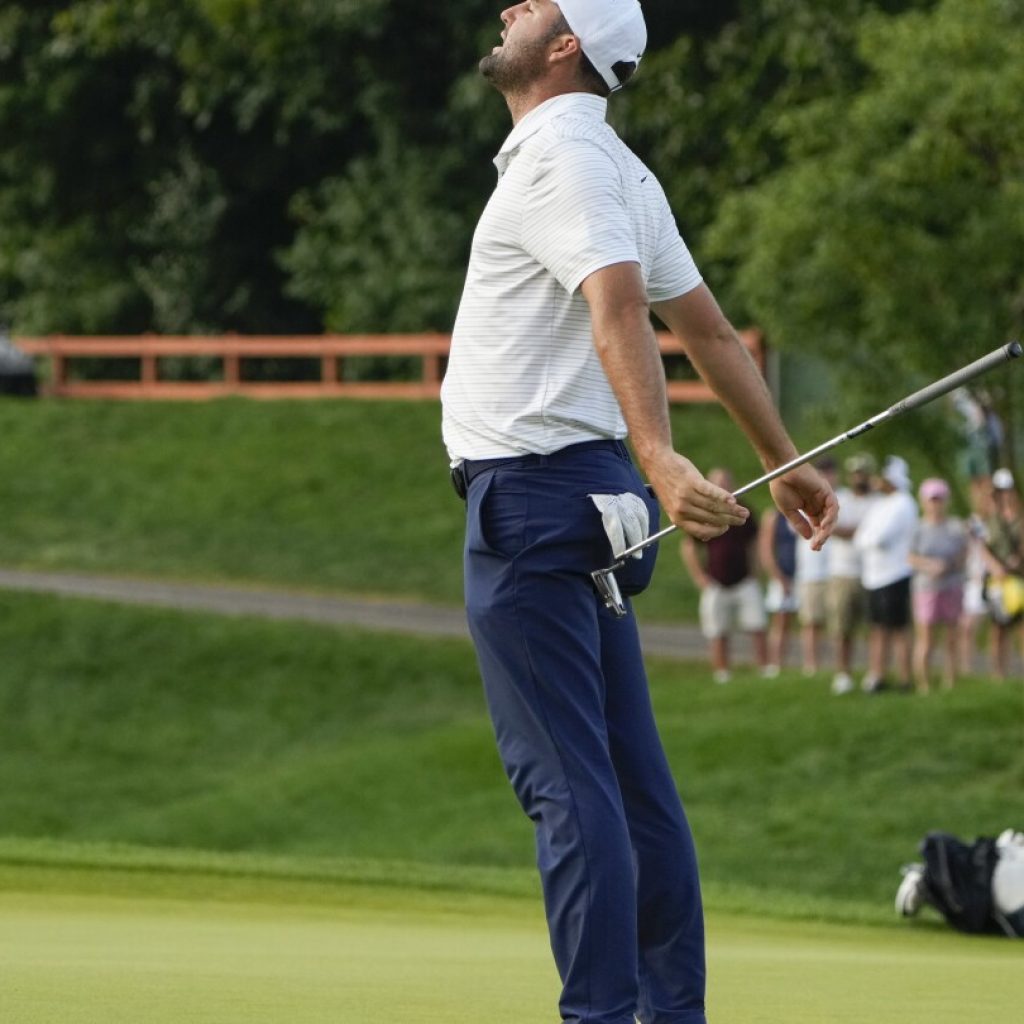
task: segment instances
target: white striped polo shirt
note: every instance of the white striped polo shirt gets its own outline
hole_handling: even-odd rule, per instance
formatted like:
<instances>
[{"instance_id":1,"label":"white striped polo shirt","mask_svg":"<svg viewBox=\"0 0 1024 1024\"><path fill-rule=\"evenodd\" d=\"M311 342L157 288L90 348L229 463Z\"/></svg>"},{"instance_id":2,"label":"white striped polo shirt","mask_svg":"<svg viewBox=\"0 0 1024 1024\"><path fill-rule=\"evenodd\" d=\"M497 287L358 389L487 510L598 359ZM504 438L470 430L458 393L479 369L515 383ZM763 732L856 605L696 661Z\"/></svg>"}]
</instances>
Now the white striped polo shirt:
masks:
<instances>
[{"instance_id":1,"label":"white striped polo shirt","mask_svg":"<svg viewBox=\"0 0 1024 1024\"><path fill-rule=\"evenodd\" d=\"M450 358L442 390L444 439L451 461L549 453L585 440L626 437L626 425L593 344L589 307L578 286L593 272L622 261L639 263L650 301L668 300L696 288L702 279L678 230L661 186L646 166L625 146L605 120L606 100L588 93L558 95L535 108L516 125L495 159L500 178L474 233L465 285L452 335Z\"/></svg>"}]
</instances>

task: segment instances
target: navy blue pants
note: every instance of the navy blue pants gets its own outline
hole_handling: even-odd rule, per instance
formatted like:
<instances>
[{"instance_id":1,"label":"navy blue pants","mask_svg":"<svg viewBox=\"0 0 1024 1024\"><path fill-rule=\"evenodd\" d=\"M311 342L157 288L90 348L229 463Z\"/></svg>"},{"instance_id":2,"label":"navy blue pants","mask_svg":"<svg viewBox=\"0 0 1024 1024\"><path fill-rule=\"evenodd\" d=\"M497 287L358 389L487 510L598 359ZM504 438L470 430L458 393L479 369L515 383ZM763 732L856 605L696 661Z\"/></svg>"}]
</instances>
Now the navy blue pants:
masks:
<instances>
[{"instance_id":1,"label":"navy blue pants","mask_svg":"<svg viewBox=\"0 0 1024 1024\"><path fill-rule=\"evenodd\" d=\"M579 1024L633 1024L635 1014L645 1024L705 1024L703 920L696 859L691 833L656 729L632 610L621 620L605 609L593 588L588 573L610 562L610 546L589 493L645 492L623 444L610 443L511 461L478 474L469 485L465 569L467 611L500 755L519 802L535 826L537 854L552 947L563 986L560 1007L563 1020Z\"/></svg>"}]
</instances>

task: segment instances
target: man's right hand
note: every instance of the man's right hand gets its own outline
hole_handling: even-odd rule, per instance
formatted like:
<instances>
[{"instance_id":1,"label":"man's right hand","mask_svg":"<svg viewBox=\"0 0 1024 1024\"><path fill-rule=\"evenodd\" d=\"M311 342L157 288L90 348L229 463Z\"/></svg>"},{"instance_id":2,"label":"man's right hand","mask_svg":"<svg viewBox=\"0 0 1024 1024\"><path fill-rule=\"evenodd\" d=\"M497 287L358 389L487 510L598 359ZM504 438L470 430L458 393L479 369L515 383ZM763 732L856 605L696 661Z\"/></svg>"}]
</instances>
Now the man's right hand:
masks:
<instances>
[{"instance_id":1,"label":"man's right hand","mask_svg":"<svg viewBox=\"0 0 1024 1024\"><path fill-rule=\"evenodd\" d=\"M748 519L750 513L729 492L707 480L688 459L671 450L667 450L654 458L648 460L644 467L662 508L673 524L697 540L706 541L723 534L729 527L741 525Z\"/></svg>"}]
</instances>

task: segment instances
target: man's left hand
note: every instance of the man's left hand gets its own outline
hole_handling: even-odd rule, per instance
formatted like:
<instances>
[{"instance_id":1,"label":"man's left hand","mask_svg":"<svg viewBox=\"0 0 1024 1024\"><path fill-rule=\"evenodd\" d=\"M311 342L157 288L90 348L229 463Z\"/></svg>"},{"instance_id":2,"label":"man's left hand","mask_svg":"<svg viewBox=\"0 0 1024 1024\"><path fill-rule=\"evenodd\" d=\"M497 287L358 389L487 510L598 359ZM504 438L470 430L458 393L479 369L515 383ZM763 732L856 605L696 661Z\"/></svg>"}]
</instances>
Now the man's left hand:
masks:
<instances>
[{"instance_id":1,"label":"man's left hand","mask_svg":"<svg viewBox=\"0 0 1024 1024\"><path fill-rule=\"evenodd\" d=\"M808 465L804 465L771 482L769 486L776 505L800 536L810 541L813 550L819 551L834 529L839 509L838 501L831 487L821 474Z\"/></svg>"}]
</instances>

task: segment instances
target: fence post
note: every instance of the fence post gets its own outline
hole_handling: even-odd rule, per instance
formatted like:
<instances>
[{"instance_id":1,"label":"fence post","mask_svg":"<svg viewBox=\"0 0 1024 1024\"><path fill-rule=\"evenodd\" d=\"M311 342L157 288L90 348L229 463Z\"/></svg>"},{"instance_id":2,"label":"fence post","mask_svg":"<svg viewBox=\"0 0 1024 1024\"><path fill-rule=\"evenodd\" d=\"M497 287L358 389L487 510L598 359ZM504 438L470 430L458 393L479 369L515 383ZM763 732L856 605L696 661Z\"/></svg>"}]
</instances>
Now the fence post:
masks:
<instances>
[{"instance_id":1,"label":"fence post","mask_svg":"<svg viewBox=\"0 0 1024 1024\"><path fill-rule=\"evenodd\" d=\"M435 354L426 354L422 356L422 379L425 384L438 384L441 380L441 376L440 367L441 359L439 355Z\"/></svg>"},{"instance_id":2,"label":"fence post","mask_svg":"<svg viewBox=\"0 0 1024 1024\"><path fill-rule=\"evenodd\" d=\"M53 348L51 356L51 368L53 384L53 390L56 395L61 395L66 387L68 382L68 367L66 358L59 348L59 338L55 339L58 344Z\"/></svg>"},{"instance_id":3,"label":"fence post","mask_svg":"<svg viewBox=\"0 0 1024 1024\"><path fill-rule=\"evenodd\" d=\"M158 374L157 359L156 355L150 352L143 351L141 358L141 384L145 387L150 387L154 385L158 382Z\"/></svg>"},{"instance_id":4,"label":"fence post","mask_svg":"<svg viewBox=\"0 0 1024 1024\"><path fill-rule=\"evenodd\" d=\"M337 384L339 379L338 370L338 361L334 355L329 352L321 356L321 380L324 385L333 385Z\"/></svg>"}]
</instances>

